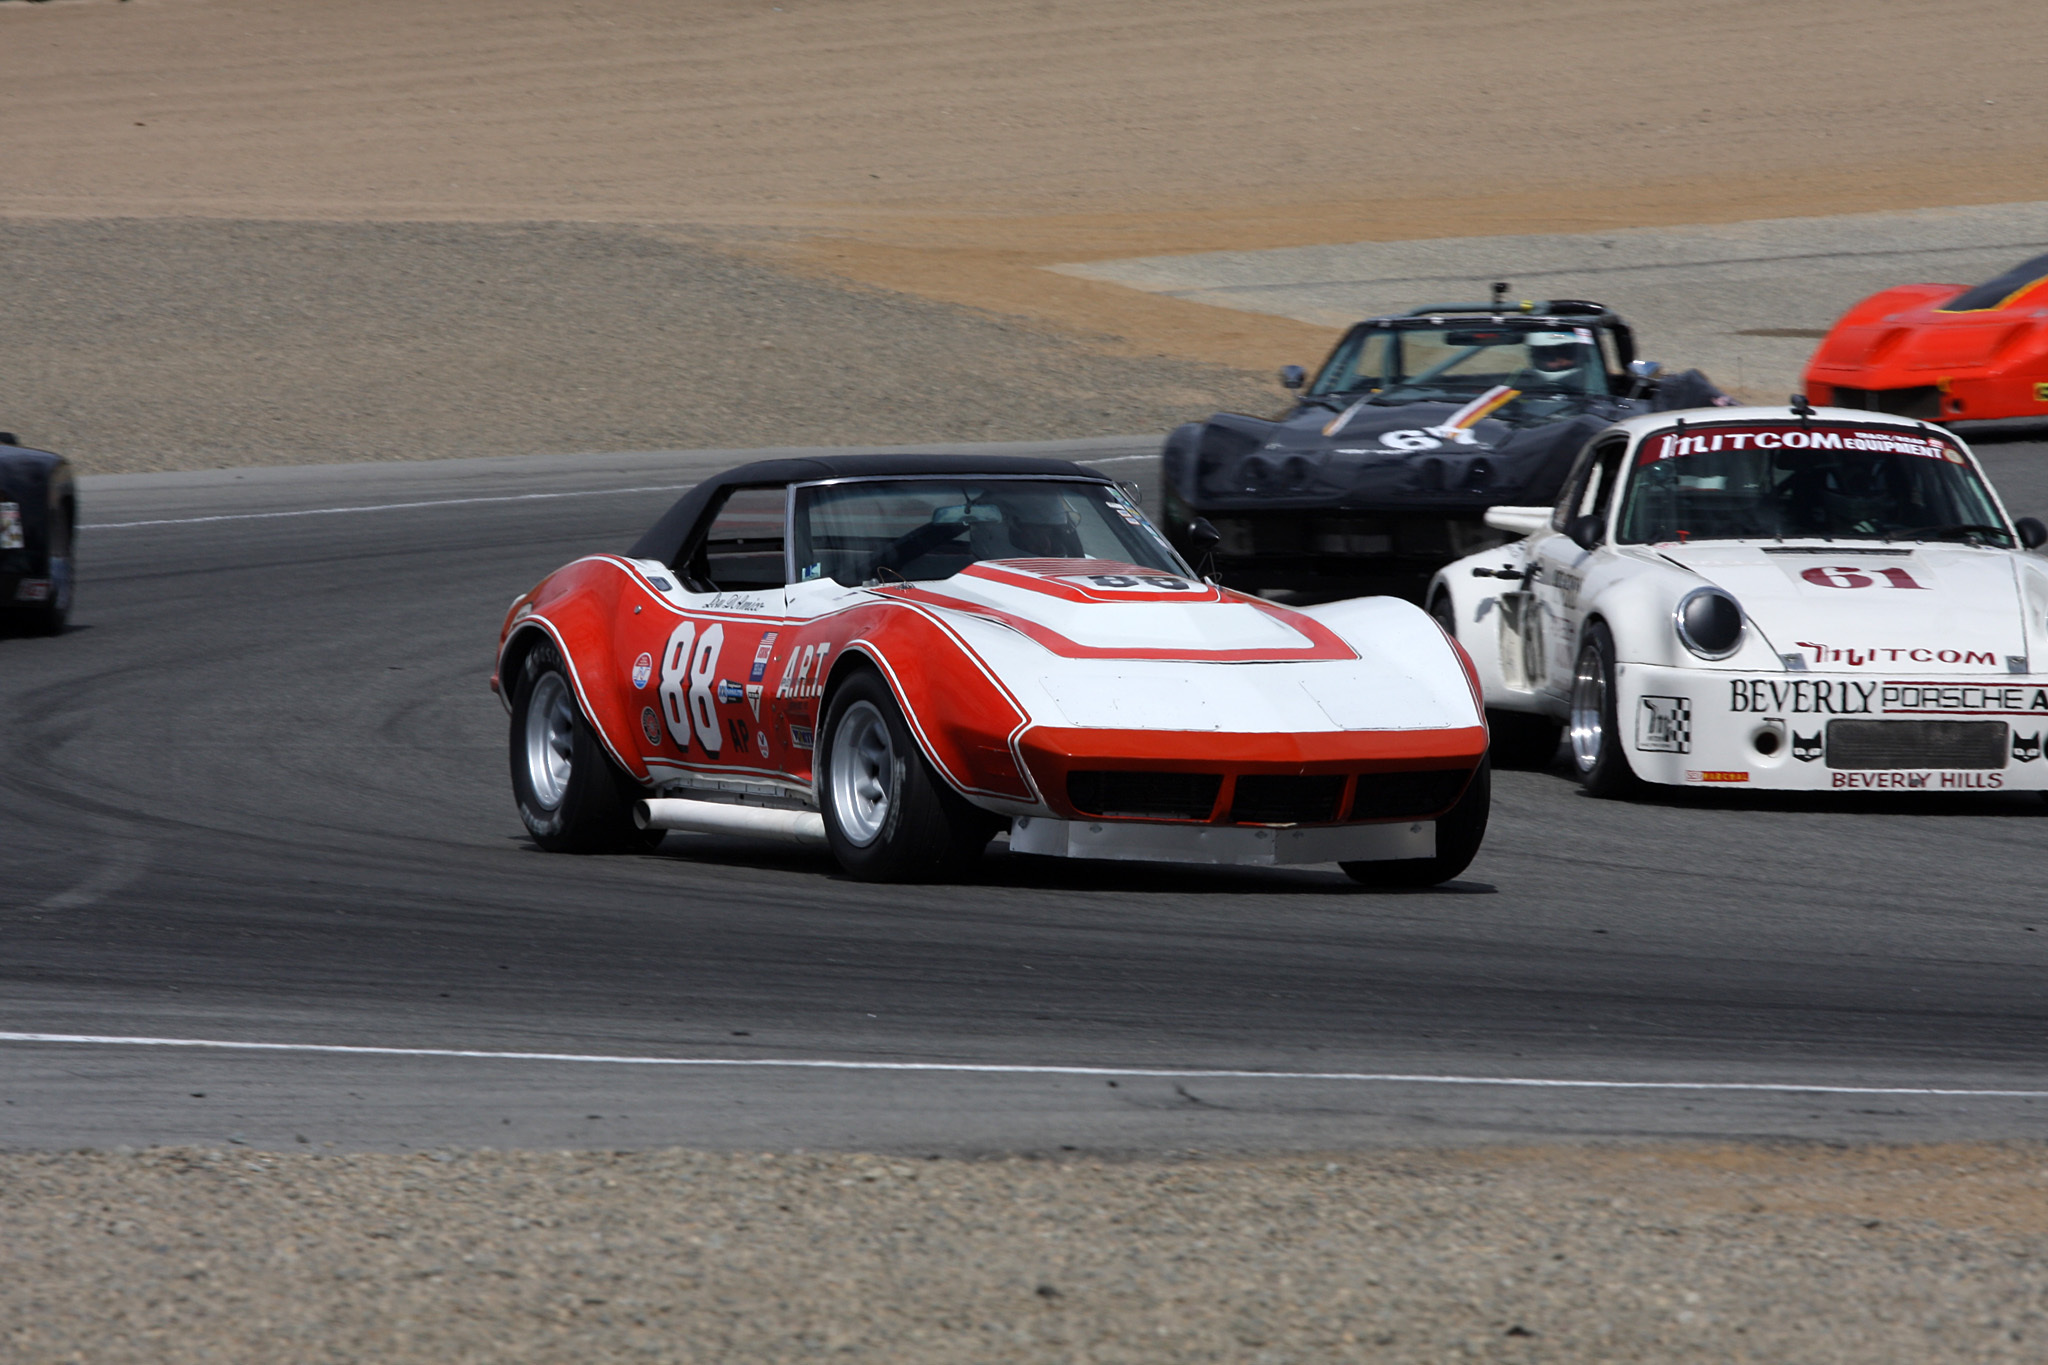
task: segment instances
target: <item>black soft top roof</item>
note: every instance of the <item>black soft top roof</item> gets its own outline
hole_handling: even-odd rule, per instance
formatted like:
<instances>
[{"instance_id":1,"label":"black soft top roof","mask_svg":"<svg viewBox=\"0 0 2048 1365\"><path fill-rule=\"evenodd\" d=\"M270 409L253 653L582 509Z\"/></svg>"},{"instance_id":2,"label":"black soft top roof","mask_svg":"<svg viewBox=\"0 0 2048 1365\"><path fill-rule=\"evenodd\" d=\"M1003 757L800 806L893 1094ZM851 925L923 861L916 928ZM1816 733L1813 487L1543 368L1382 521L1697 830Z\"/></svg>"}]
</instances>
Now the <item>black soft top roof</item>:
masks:
<instances>
[{"instance_id":1,"label":"black soft top roof","mask_svg":"<svg viewBox=\"0 0 2048 1365\"><path fill-rule=\"evenodd\" d=\"M992 476L1009 475L1047 475L1099 480L1106 477L1070 461L1031 457L898 454L818 456L761 461L737 467L701 482L687 492L628 550L631 557L673 564L705 509L731 488L783 485L827 479L930 475Z\"/></svg>"}]
</instances>

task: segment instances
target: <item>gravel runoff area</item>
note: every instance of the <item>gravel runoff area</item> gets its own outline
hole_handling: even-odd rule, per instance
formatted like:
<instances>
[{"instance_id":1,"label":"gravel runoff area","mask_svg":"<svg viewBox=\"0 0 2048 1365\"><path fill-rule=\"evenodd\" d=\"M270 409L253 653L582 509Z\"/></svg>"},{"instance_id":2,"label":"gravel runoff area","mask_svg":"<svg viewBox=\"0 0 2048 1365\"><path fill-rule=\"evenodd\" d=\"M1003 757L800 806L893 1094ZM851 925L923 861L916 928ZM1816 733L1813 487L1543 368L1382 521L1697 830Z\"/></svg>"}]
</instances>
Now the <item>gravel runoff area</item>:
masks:
<instances>
[{"instance_id":1,"label":"gravel runoff area","mask_svg":"<svg viewBox=\"0 0 2048 1365\"><path fill-rule=\"evenodd\" d=\"M1111 355L1010 318L896 294L793 277L669 231L605 225L0 219L0 296L13 346L0 370L0 428L71 456L83 473L605 450L1048 439L1161 430L1222 405L1274 408L1282 395L1270 381L1187 360Z\"/></svg>"},{"instance_id":2,"label":"gravel runoff area","mask_svg":"<svg viewBox=\"0 0 2048 1365\"><path fill-rule=\"evenodd\" d=\"M1908 1363L1969 1359L2041 1360L2048 1349L2048 1147L2018 1144L1944 1148L1672 1147L1350 1153L1327 1158L957 1159L674 1151L373 1154L184 1149L0 1155L0 1357L18 1362L356 1361L781 1361L813 1358L915 1362L1711 1361Z\"/></svg>"}]
</instances>

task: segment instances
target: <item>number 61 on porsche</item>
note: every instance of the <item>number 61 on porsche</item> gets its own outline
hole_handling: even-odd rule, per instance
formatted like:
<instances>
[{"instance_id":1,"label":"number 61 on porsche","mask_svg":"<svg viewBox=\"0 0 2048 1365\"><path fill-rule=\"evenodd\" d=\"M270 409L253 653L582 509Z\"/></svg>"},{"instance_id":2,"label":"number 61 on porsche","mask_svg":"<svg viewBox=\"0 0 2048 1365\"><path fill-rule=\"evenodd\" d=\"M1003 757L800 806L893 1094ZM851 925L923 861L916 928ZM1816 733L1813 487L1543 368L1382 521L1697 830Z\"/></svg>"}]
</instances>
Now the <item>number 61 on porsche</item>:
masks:
<instances>
[{"instance_id":1,"label":"number 61 on porsche","mask_svg":"<svg viewBox=\"0 0 2048 1365\"><path fill-rule=\"evenodd\" d=\"M515 600L504 622L494 685L509 707L511 784L524 824L543 848L583 852L648 847L670 829L760 835L823 845L857 878L892 881L957 873L1006 830L1013 854L1228 864L1334 863L1367 885L1426 886L1457 876L1479 850L1489 805L1486 733L1469 660L1419 608L1385 597L1294 610L1223 589L1194 572L1114 481L1064 460L878 455L762 462L723 473L688 492L628 552L579 558Z\"/></svg>"},{"instance_id":2,"label":"number 61 on porsche","mask_svg":"<svg viewBox=\"0 0 2048 1365\"><path fill-rule=\"evenodd\" d=\"M1597 435L1580 456L1554 508L1492 508L1489 523L1527 538L1447 565L1432 582L1428 608L1471 652L1481 677L1500 761L1547 763L1564 729L1580 780L1596 795L1622 795L1639 782L1741 788L1963 792L2048 789L2048 562L2034 552L2048 532L2035 518L2010 519L1968 449L1951 433L1926 423L1802 404L1789 408L1717 409L1633 419Z\"/></svg>"}]
</instances>

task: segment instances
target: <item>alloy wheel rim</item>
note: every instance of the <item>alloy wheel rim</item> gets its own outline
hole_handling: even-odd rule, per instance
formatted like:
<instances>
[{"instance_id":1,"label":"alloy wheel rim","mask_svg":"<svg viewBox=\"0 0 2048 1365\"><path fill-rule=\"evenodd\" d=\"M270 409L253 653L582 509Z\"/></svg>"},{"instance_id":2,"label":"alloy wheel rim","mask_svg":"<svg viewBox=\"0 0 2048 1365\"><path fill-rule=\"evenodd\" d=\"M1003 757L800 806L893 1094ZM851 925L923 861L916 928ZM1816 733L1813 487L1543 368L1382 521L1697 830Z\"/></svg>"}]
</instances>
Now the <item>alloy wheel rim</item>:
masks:
<instances>
[{"instance_id":1,"label":"alloy wheel rim","mask_svg":"<svg viewBox=\"0 0 2048 1365\"><path fill-rule=\"evenodd\" d=\"M1605 673L1596 651L1589 649L1581 652L1574 677L1570 714L1570 733L1572 752L1580 773L1590 772L1599 759L1604 740L1604 714L1606 695Z\"/></svg>"},{"instance_id":2,"label":"alloy wheel rim","mask_svg":"<svg viewBox=\"0 0 2048 1365\"><path fill-rule=\"evenodd\" d=\"M562 803L572 774L574 705L562 676L552 671L543 674L536 683L528 703L525 730L525 752L529 783L537 803L545 810L554 810Z\"/></svg>"},{"instance_id":3,"label":"alloy wheel rim","mask_svg":"<svg viewBox=\"0 0 2048 1365\"><path fill-rule=\"evenodd\" d=\"M854 845L865 846L875 841L888 821L893 801L893 746L886 720L875 705L862 699L849 706L834 730L830 755L830 795L835 821L843 835Z\"/></svg>"}]
</instances>

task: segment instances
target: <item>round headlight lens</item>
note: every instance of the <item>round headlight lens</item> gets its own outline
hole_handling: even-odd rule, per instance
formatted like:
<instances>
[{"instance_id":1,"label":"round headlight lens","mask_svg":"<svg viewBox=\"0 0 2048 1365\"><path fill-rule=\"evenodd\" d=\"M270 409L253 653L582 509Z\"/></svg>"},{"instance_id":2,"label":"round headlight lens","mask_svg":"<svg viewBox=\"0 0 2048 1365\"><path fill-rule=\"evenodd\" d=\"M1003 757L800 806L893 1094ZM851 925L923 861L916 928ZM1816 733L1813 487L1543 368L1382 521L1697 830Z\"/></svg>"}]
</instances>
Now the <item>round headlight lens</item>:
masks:
<instances>
[{"instance_id":1,"label":"round headlight lens","mask_svg":"<svg viewBox=\"0 0 2048 1365\"><path fill-rule=\"evenodd\" d=\"M1688 650L1700 657L1715 660L1724 659L1735 653L1741 644L1744 631L1743 612L1734 598L1719 588L1707 587L1693 590L1680 601L1674 614L1675 631Z\"/></svg>"}]
</instances>

